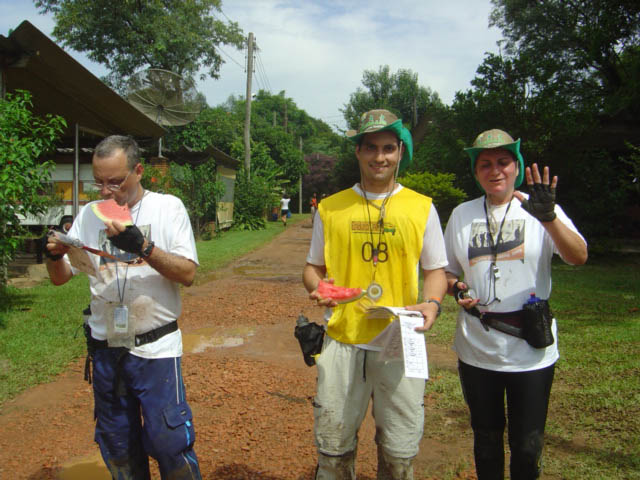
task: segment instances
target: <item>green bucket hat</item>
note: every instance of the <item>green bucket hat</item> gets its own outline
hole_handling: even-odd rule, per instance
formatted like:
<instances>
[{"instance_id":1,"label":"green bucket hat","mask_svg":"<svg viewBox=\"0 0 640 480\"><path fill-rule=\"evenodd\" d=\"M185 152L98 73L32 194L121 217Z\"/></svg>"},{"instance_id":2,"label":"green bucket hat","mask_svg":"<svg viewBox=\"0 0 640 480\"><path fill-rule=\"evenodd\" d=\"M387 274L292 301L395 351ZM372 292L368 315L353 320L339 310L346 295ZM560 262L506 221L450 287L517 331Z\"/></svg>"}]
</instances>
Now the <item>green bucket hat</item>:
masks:
<instances>
[{"instance_id":1,"label":"green bucket hat","mask_svg":"<svg viewBox=\"0 0 640 480\"><path fill-rule=\"evenodd\" d=\"M387 130L394 132L403 144L405 149L399 167L400 172L411 164L413 153L413 146L412 137L410 131L402 125L402 120L392 113L383 109L376 109L363 113L360 118L360 122L358 130L348 130L345 135L355 143L359 143L362 136L366 134Z\"/></svg>"},{"instance_id":2,"label":"green bucket hat","mask_svg":"<svg viewBox=\"0 0 640 480\"><path fill-rule=\"evenodd\" d=\"M469 155L471 162L471 170L475 173L475 162L480 152L486 149L492 149L501 148L509 151L515 156L518 162L518 175L515 181L514 187L517 188L522 184L524 177L524 163L523 158L520 152L520 139L514 141L512 137L504 131L497 129L493 129L482 132L478 135L472 146L464 149Z\"/></svg>"}]
</instances>

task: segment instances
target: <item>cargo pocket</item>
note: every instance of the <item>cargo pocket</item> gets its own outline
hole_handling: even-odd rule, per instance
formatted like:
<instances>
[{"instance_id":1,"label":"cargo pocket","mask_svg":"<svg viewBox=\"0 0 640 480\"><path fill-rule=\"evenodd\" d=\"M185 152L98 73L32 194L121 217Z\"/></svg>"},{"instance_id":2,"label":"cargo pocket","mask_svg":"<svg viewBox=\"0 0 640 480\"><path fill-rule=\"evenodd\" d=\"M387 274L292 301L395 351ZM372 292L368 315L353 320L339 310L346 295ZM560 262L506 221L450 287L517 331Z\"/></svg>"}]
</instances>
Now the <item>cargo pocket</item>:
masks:
<instances>
[{"instance_id":1,"label":"cargo pocket","mask_svg":"<svg viewBox=\"0 0 640 480\"><path fill-rule=\"evenodd\" d=\"M195 431L193 426L191 410L187 402L182 402L174 406L170 406L166 408L162 412L166 428L166 435L160 435L162 445L155 442L156 448L170 455L176 455L186 450L193 445L195 438Z\"/></svg>"}]
</instances>

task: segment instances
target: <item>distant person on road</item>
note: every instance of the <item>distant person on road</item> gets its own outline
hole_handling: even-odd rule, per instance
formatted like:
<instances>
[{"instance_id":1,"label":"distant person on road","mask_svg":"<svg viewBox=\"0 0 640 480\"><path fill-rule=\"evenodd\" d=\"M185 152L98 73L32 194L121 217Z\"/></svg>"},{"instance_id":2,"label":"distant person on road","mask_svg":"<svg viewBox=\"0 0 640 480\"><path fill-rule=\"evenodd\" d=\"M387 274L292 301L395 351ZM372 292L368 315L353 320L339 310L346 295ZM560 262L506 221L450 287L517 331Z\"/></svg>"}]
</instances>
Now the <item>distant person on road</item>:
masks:
<instances>
[{"instance_id":1,"label":"distant person on road","mask_svg":"<svg viewBox=\"0 0 640 480\"><path fill-rule=\"evenodd\" d=\"M310 200L310 207L311 217L312 223L313 223L316 211L317 211L318 206L318 202L316 193L314 192Z\"/></svg>"},{"instance_id":2,"label":"distant person on road","mask_svg":"<svg viewBox=\"0 0 640 480\"><path fill-rule=\"evenodd\" d=\"M202 479L194 448L195 434L191 410L186 400L181 368L182 337L176 321L181 312L180 285L190 286L193 282L198 261L191 225L185 207L178 198L144 190L140 182L143 172L138 145L131 137L109 136L97 145L92 161L95 185L103 199L113 199L120 205L129 206L134 225L126 227L117 221L102 222L90 208L82 208L68 234L94 249L110 243L118 257L129 254L139 260L134 263L124 263L90 255L95 274L89 276L91 297L87 336L87 346L93 360L93 384L96 422L95 437L106 465L114 479L149 479L149 455L157 460L162 479ZM51 236L47 248L47 267L54 285L65 284L76 272L66 256L67 248Z\"/></svg>"},{"instance_id":3,"label":"distant person on road","mask_svg":"<svg viewBox=\"0 0 640 480\"><path fill-rule=\"evenodd\" d=\"M287 218L289 214L289 207L290 199L287 193L285 191L280 201L281 217L282 223L283 221L283 226L286 227L287 225Z\"/></svg>"},{"instance_id":4,"label":"distant person on road","mask_svg":"<svg viewBox=\"0 0 640 480\"><path fill-rule=\"evenodd\" d=\"M505 392L507 409L511 480L539 479L547 411L555 365L558 358L557 329L548 302L551 292L551 262L554 252L569 264L582 265L587 259L587 244L573 223L555 202L557 177L551 177L547 166L540 175L537 163L525 169L519 143L503 130L493 129L481 133L470 148L465 149L471 159L471 170L484 195L455 207L447 224L445 237L449 264L446 268L449 294L454 295L460 306L454 343L459 360L459 374L463 393L469 408L474 436L474 454L478 480L502 480L504 475ZM526 176L529 195L516 190Z\"/></svg>"},{"instance_id":5,"label":"distant person on road","mask_svg":"<svg viewBox=\"0 0 640 480\"><path fill-rule=\"evenodd\" d=\"M420 312L425 320L419 331L428 331L440 313L440 303L446 291L444 240L438 216L431 199L395 183L398 171L408 166L412 159L412 137L399 118L387 110L371 110L361 116L358 130L349 130L346 135L356 144L355 153L361 173L360 182L350 188L323 199L319 204L303 278L304 285L317 305L333 308L321 352L317 358L317 393L314 400L315 438L318 454L316 479L355 479L355 461L358 431L371 400L375 419L379 479L409 480L413 479L413 458L417 455L423 433L425 380L405 377L403 361L385 361L380 358L381 349L369 343L391 323L391 319L365 320L362 303L356 302L340 304L320 296L317 289L319 281L325 278L339 286L381 289L375 305L403 307ZM418 303L419 269L423 275L422 303Z\"/></svg>"}]
</instances>

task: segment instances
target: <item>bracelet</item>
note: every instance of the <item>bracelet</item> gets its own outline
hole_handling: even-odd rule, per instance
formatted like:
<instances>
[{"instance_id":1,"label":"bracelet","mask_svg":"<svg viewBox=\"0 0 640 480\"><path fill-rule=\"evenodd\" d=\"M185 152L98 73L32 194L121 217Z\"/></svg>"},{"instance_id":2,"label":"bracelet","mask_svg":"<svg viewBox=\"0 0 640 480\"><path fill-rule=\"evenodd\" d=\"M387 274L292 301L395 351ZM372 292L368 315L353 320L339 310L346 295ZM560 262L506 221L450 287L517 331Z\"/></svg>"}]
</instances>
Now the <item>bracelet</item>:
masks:
<instances>
[{"instance_id":1,"label":"bracelet","mask_svg":"<svg viewBox=\"0 0 640 480\"><path fill-rule=\"evenodd\" d=\"M440 316L441 312L441 305L440 301L434 298L430 298L426 303L435 303L437 306L437 312L436 317Z\"/></svg>"}]
</instances>

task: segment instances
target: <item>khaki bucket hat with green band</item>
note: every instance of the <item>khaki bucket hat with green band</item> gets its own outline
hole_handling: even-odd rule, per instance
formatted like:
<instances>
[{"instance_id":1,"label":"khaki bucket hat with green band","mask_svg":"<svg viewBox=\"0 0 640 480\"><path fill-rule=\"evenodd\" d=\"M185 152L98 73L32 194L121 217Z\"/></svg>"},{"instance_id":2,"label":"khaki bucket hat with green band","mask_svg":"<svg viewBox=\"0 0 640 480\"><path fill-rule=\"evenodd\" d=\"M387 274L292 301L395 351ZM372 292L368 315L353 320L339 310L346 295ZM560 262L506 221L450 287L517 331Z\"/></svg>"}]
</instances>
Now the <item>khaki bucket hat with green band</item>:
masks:
<instances>
[{"instance_id":1,"label":"khaki bucket hat with green band","mask_svg":"<svg viewBox=\"0 0 640 480\"><path fill-rule=\"evenodd\" d=\"M360 118L360 122L358 130L348 130L345 135L355 143L359 143L362 136L366 134L387 130L394 132L403 144L405 150L398 169L401 171L408 167L412 160L413 148L412 136L409 130L403 126L402 120L392 113L383 109L375 109L362 114Z\"/></svg>"},{"instance_id":2,"label":"khaki bucket hat with green band","mask_svg":"<svg viewBox=\"0 0 640 480\"><path fill-rule=\"evenodd\" d=\"M464 149L469 155L471 162L471 170L475 174L475 162L480 152L486 149L494 149L501 148L510 152L516 157L518 164L518 175L515 181L514 187L517 188L522 184L524 177L524 163L523 158L520 152L520 139L514 141L512 137L506 132L498 129L493 129L482 132L478 135L472 146Z\"/></svg>"}]
</instances>

